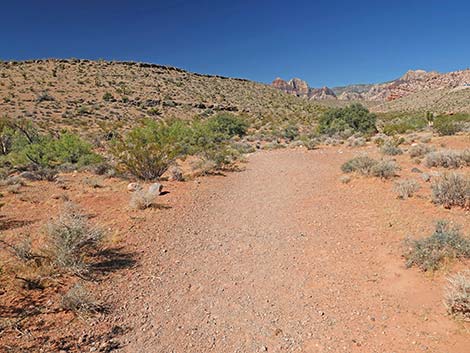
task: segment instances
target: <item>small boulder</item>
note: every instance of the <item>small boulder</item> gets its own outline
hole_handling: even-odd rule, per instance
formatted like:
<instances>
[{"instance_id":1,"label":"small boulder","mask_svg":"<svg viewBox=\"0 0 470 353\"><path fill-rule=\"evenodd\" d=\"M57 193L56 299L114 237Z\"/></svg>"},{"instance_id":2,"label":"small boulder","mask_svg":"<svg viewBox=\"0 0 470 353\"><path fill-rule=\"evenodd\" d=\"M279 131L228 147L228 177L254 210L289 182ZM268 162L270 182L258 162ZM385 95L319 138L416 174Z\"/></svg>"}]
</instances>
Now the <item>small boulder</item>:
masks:
<instances>
[{"instance_id":1,"label":"small boulder","mask_svg":"<svg viewBox=\"0 0 470 353\"><path fill-rule=\"evenodd\" d=\"M134 182L128 184L127 189L128 191L133 192L137 191L142 190L142 186L138 183Z\"/></svg>"},{"instance_id":2,"label":"small boulder","mask_svg":"<svg viewBox=\"0 0 470 353\"><path fill-rule=\"evenodd\" d=\"M421 173L423 172L419 169L415 167L411 169L411 172L416 173Z\"/></svg>"},{"instance_id":3,"label":"small boulder","mask_svg":"<svg viewBox=\"0 0 470 353\"><path fill-rule=\"evenodd\" d=\"M151 194L156 195L160 195L163 188L163 185L159 183L155 183L151 185L150 186L148 192Z\"/></svg>"},{"instance_id":4,"label":"small boulder","mask_svg":"<svg viewBox=\"0 0 470 353\"><path fill-rule=\"evenodd\" d=\"M24 179L32 181L40 180L36 174L31 172L25 171L26 172L22 172L19 176Z\"/></svg>"}]
</instances>

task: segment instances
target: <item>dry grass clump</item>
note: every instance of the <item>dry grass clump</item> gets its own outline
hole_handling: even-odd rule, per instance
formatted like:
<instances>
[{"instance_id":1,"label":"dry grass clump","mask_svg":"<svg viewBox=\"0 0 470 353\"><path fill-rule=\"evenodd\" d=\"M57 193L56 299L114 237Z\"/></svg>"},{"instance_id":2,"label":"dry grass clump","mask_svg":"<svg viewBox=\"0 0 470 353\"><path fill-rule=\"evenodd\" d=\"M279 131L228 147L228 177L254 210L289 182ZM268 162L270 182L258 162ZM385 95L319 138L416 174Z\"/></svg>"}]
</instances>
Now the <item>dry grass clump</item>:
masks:
<instances>
[{"instance_id":1,"label":"dry grass clump","mask_svg":"<svg viewBox=\"0 0 470 353\"><path fill-rule=\"evenodd\" d=\"M449 314L462 319L466 321L470 321L470 270L466 270L451 276L448 280L448 284L445 295L444 302Z\"/></svg>"},{"instance_id":2,"label":"dry grass clump","mask_svg":"<svg viewBox=\"0 0 470 353\"><path fill-rule=\"evenodd\" d=\"M453 168L457 168L466 166L470 166L470 149L461 151L445 150L431 152L426 155L425 162L426 167L436 167Z\"/></svg>"},{"instance_id":3,"label":"dry grass clump","mask_svg":"<svg viewBox=\"0 0 470 353\"><path fill-rule=\"evenodd\" d=\"M419 184L416 180L412 179L403 179L405 180L400 180L396 182L395 181L394 188L395 192L398 193L398 197L402 199L405 199L410 197L421 188Z\"/></svg>"},{"instance_id":4,"label":"dry grass clump","mask_svg":"<svg viewBox=\"0 0 470 353\"><path fill-rule=\"evenodd\" d=\"M139 210L144 210L154 205L155 201L159 194L159 192L153 192L149 190L146 191L142 190L138 190L134 192L133 193L130 200L130 204L129 204L132 209Z\"/></svg>"},{"instance_id":5,"label":"dry grass clump","mask_svg":"<svg viewBox=\"0 0 470 353\"><path fill-rule=\"evenodd\" d=\"M431 184L432 194L432 199L434 203L444 205L444 207L449 208L453 206L457 206L465 208L470 208L470 176L454 173L444 173L436 180Z\"/></svg>"},{"instance_id":6,"label":"dry grass clump","mask_svg":"<svg viewBox=\"0 0 470 353\"><path fill-rule=\"evenodd\" d=\"M407 267L417 266L424 271L429 271L436 270L441 266L444 261L459 258L470 258L470 239L462 236L458 227L452 225L445 221L437 221L435 232L430 236L422 239L416 240L407 239L408 250L405 254L406 262Z\"/></svg>"},{"instance_id":7,"label":"dry grass clump","mask_svg":"<svg viewBox=\"0 0 470 353\"><path fill-rule=\"evenodd\" d=\"M422 157L431 152L434 151L435 148L432 146L427 145L423 143L419 143L419 144L412 146L411 147L409 150L409 154L411 158L413 158Z\"/></svg>"},{"instance_id":8,"label":"dry grass clump","mask_svg":"<svg viewBox=\"0 0 470 353\"><path fill-rule=\"evenodd\" d=\"M63 309L72 311L78 314L91 313L95 313L99 312L103 310L103 306L96 300L86 288L86 287L79 283L77 283L67 291L63 296L61 302L61 306Z\"/></svg>"},{"instance_id":9,"label":"dry grass clump","mask_svg":"<svg viewBox=\"0 0 470 353\"><path fill-rule=\"evenodd\" d=\"M49 242L49 247L53 263L58 267L76 274L86 272L89 266L87 262L87 258L91 253L91 251L96 249L103 237L103 232L99 229L94 227L89 224L87 216L81 213L77 206L70 202L66 202L62 211L59 216L48 224L47 231Z\"/></svg>"}]
</instances>

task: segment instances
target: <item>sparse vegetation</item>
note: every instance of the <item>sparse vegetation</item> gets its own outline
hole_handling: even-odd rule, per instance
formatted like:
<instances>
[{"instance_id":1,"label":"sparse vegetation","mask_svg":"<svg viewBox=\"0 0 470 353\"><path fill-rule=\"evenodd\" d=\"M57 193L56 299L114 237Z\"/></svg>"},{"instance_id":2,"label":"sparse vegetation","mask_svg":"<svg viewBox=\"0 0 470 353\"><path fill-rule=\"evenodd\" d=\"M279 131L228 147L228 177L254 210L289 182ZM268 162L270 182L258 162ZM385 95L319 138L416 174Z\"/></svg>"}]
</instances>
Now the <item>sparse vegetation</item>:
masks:
<instances>
[{"instance_id":1,"label":"sparse vegetation","mask_svg":"<svg viewBox=\"0 0 470 353\"><path fill-rule=\"evenodd\" d=\"M448 284L446 290L444 301L449 314L466 321L470 321L470 270L466 270L452 276L448 278Z\"/></svg>"},{"instance_id":2,"label":"sparse vegetation","mask_svg":"<svg viewBox=\"0 0 470 353\"><path fill-rule=\"evenodd\" d=\"M418 143L410 148L409 153L410 157L413 158L422 157L431 152L435 149L433 146L427 145L423 143Z\"/></svg>"},{"instance_id":3,"label":"sparse vegetation","mask_svg":"<svg viewBox=\"0 0 470 353\"><path fill-rule=\"evenodd\" d=\"M61 301L61 305L63 309L72 311L79 315L99 312L103 310L103 306L98 302L86 288L83 284L77 283L67 291L63 296Z\"/></svg>"},{"instance_id":4,"label":"sparse vegetation","mask_svg":"<svg viewBox=\"0 0 470 353\"><path fill-rule=\"evenodd\" d=\"M417 240L407 239L406 244L409 249L405 252L405 256L407 263L407 267L416 266L425 271L430 271L437 270L442 264L445 261L458 258L470 258L470 240L462 236L458 227L454 226L447 222L443 221L437 222L435 231L431 236Z\"/></svg>"},{"instance_id":5,"label":"sparse vegetation","mask_svg":"<svg viewBox=\"0 0 470 353\"><path fill-rule=\"evenodd\" d=\"M396 182L395 181L394 188L395 192L397 193L399 198L404 199L406 199L410 197L421 188L419 184L416 180L412 179L403 179L405 180L400 180Z\"/></svg>"},{"instance_id":6,"label":"sparse vegetation","mask_svg":"<svg viewBox=\"0 0 470 353\"><path fill-rule=\"evenodd\" d=\"M75 205L70 202L66 202L59 216L48 224L47 232L49 243L49 250L54 263L58 268L73 273L85 273L88 269L88 265L87 256L89 256L92 250L96 249L103 237L103 233L100 229L90 225L87 217Z\"/></svg>"},{"instance_id":7,"label":"sparse vegetation","mask_svg":"<svg viewBox=\"0 0 470 353\"><path fill-rule=\"evenodd\" d=\"M387 141L381 146L380 150L382 154L387 155L394 156L403 154L403 151L399 148L397 144L392 141Z\"/></svg>"},{"instance_id":8,"label":"sparse vegetation","mask_svg":"<svg viewBox=\"0 0 470 353\"><path fill-rule=\"evenodd\" d=\"M448 208L455 206L466 208L470 207L470 176L459 174L451 172L452 173L446 173L442 175L432 183L432 199L434 203L443 205Z\"/></svg>"}]
</instances>

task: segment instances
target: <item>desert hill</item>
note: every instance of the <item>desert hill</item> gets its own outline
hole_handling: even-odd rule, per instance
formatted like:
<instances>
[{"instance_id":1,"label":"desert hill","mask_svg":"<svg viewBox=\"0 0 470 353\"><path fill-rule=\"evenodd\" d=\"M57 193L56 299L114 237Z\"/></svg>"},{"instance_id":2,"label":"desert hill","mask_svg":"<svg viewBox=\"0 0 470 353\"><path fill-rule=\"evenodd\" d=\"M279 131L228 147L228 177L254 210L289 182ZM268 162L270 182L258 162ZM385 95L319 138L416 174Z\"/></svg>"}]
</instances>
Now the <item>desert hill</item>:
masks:
<instances>
[{"instance_id":1,"label":"desert hill","mask_svg":"<svg viewBox=\"0 0 470 353\"><path fill-rule=\"evenodd\" d=\"M11 118L25 117L32 118L41 128L55 129L67 127L77 131L91 131L101 123L115 122L123 126L129 126L139 118L156 117L192 119L196 116L206 116L218 111L229 111L256 117L271 117L282 119L309 117L319 109L317 104L284 93L267 85L242 79L196 74L177 68L145 63L94 61L73 59L67 60L48 59L19 62L0 62L0 111Z\"/></svg>"}]
</instances>

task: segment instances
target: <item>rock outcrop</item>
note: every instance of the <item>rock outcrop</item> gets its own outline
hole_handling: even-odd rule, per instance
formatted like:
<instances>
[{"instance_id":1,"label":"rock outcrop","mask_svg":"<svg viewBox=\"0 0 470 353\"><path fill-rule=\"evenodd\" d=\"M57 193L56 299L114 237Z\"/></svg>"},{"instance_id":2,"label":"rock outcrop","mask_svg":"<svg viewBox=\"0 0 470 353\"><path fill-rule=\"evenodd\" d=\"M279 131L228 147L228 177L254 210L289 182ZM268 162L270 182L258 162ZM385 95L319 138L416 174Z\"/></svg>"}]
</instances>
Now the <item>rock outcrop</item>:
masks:
<instances>
[{"instance_id":1,"label":"rock outcrop","mask_svg":"<svg viewBox=\"0 0 470 353\"><path fill-rule=\"evenodd\" d=\"M310 88L306 81L298 78L294 78L288 81L286 81L280 78L276 78L272 83L272 86L285 92L299 97L303 97L309 99L336 99L336 95L331 89L327 87L319 88Z\"/></svg>"},{"instance_id":2,"label":"rock outcrop","mask_svg":"<svg viewBox=\"0 0 470 353\"><path fill-rule=\"evenodd\" d=\"M357 84L340 87L335 87L331 89L327 87L319 88L310 88L306 82L300 79L295 78L287 82L279 78L272 82L272 86L282 90L287 93L314 100L321 99L357 100L378 101L384 102L399 99L418 92L426 90L450 88L452 89L461 87L464 88L470 86L470 69L440 74L434 70L429 72L422 70L409 70L401 77L389 82L374 84Z\"/></svg>"}]
</instances>

